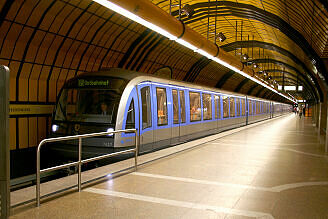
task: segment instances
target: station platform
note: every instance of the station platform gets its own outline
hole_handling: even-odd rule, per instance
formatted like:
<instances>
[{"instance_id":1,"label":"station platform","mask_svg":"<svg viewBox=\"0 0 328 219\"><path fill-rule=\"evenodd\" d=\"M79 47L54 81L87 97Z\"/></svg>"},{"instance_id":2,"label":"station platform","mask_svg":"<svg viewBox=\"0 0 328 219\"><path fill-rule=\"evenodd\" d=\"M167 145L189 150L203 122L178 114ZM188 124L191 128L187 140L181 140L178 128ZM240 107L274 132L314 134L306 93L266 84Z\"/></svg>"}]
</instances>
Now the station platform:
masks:
<instances>
[{"instance_id":1,"label":"station platform","mask_svg":"<svg viewBox=\"0 0 328 219\"><path fill-rule=\"evenodd\" d=\"M188 143L141 156L137 171L126 166L133 166L133 159L127 160L99 170L93 170L93 173L83 173L84 185L81 193L76 192L76 188L69 188L58 195L43 198L40 207L35 207L34 201L23 204L17 204L26 196L36 194L33 187L12 194L12 205L17 206L12 209L11 218L230 218L328 218L328 157L313 124L310 118L300 118L296 115L291 114L193 141ZM71 176L66 179L59 181L42 184L42 194L46 197L46 192L50 192L51 185L66 187L73 184L66 184L65 180L76 184L76 176ZM96 171L112 171L103 177L97 177L93 175L93 180L87 179Z\"/></svg>"}]
</instances>

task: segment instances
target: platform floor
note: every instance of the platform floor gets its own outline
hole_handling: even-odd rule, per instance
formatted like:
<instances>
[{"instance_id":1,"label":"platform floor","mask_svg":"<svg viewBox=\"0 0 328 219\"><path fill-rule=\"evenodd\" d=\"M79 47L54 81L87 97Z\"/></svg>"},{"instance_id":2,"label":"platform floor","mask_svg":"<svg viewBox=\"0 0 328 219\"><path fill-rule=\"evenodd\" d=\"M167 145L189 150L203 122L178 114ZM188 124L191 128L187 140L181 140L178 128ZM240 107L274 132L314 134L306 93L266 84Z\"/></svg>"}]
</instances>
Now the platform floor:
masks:
<instances>
[{"instance_id":1,"label":"platform floor","mask_svg":"<svg viewBox=\"0 0 328 219\"><path fill-rule=\"evenodd\" d=\"M318 137L310 118L300 118L294 115L288 115L203 144L188 150L140 166L137 171L93 184L84 188L82 192L70 192L61 197L43 200L40 207L36 208L31 204L18 207L13 209L11 218L328 218L328 157L324 150L324 145L319 143Z\"/></svg>"}]
</instances>

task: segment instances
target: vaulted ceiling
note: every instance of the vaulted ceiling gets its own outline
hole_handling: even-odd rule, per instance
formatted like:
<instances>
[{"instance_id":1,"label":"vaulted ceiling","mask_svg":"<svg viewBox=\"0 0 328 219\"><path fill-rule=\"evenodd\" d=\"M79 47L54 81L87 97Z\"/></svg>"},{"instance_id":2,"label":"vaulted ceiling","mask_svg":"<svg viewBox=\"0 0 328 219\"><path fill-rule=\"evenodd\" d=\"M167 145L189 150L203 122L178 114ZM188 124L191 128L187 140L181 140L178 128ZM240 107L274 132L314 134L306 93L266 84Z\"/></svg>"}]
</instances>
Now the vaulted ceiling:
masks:
<instances>
[{"instance_id":1,"label":"vaulted ceiling","mask_svg":"<svg viewBox=\"0 0 328 219\"><path fill-rule=\"evenodd\" d=\"M11 70L11 102L54 102L59 90L64 82L75 75L85 71L95 71L105 67L120 67L152 74L158 69L168 66L172 69L172 75L175 79L213 86L276 100L284 100L255 83L183 47L175 42L170 41L156 33L90 0L9 0L0 2L0 64L8 65ZM322 98L319 82L326 80L327 74L322 59L328 57L327 39L328 15L326 1L312 0L256 0L216 1L182 0L181 6L189 5L196 11L190 19L182 13L181 21L238 59L243 54L247 54L249 58L245 65L251 67L254 62L260 67L254 69L256 76L267 80L268 76L258 73L264 70L273 78L270 82L276 81L281 85L302 85L305 91L289 93L300 98L314 101ZM169 14L170 0L149 0ZM223 32L227 39L220 43L215 37L215 33ZM172 7L172 16L179 17L178 7ZM175 6L179 1L171 0Z\"/></svg>"},{"instance_id":2,"label":"vaulted ceiling","mask_svg":"<svg viewBox=\"0 0 328 219\"><path fill-rule=\"evenodd\" d=\"M194 10L194 14L189 18L182 9L180 15L181 20L190 27L211 41L216 43L222 48L233 55L239 57L244 54L249 55L248 63L256 63L261 67L253 70L258 73L265 70L280 84L290 85L301 84L311 90L311 86L318 86L317 80L327 81L327 73L322 59L328 58L328 21L327 2L323 0L240 0L231 1L204 0L181 0L181 9L187 5ZM179 7L180 1L176 0L150 0L156 5L172 15L179 19ZM215 35L221 32L226 36L226 40L222 43Z\"/></svg>"}]
</instances>

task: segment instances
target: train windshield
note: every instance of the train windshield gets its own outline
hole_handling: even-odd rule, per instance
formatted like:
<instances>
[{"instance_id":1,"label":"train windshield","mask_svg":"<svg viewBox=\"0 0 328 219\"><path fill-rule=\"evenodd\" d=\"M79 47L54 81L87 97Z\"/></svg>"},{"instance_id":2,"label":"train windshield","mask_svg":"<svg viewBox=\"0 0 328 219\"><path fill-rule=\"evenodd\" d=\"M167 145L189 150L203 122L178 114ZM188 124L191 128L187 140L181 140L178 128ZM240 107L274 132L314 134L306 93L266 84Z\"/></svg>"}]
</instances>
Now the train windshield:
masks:
<instances>
[{"instance_id":1,"label":"train windshield","mask_svg":"<svg viewBox=\"0 0 328 219\"><path fill-rule=\"evenodd\" d=\"M61 93L56 107L55 118L56 121L88 122L99 123L108 123L113 124L115 123L118 107L123 90L125 86L112 87L104 88L103 86L97 88L88 86L84 86L80 88L64 88Z\"/></svg>"}]
</instances>

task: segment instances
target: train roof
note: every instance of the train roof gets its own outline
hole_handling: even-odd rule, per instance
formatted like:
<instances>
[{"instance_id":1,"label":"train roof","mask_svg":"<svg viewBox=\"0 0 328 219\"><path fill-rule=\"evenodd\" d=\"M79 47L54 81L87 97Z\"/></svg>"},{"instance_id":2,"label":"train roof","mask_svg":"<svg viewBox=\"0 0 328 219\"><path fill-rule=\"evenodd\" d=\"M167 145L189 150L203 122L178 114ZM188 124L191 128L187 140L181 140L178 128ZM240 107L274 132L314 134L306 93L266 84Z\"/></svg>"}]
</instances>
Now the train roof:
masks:
<instances>
[{"instance_id":1,"label":"train roof","mask_svg":"<svg viewBox=\"0 0 328 219\"><path fill-rule=\"evenodd\" d=\"M93 72L86 72L79 75L72 79L71 80L77 79L83 77L97 77L102 76L107 77L109 76L121 78L126 80L132 83L138 84L144 81L151 81L161 83L169 84L178 86L191 88L201 90L206 90L214 92L218 92L230 95L239 96L247 96L251 98L259 99L268 101L270 100L265 99L244 94L232 92L212 87L198 85L192 84L194 83L179 81L180 80L162 78L155 75L146 74L133 71L119 68L108 68ZM275 102L277 101L273 101L271 102Z\"/></svg>"}]
</instances>

